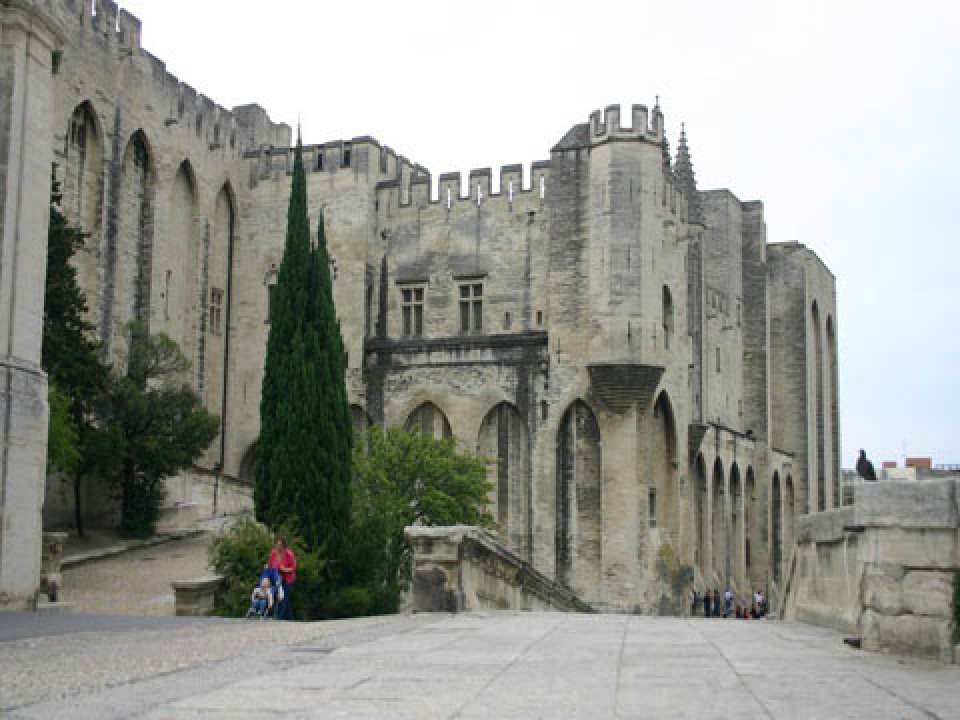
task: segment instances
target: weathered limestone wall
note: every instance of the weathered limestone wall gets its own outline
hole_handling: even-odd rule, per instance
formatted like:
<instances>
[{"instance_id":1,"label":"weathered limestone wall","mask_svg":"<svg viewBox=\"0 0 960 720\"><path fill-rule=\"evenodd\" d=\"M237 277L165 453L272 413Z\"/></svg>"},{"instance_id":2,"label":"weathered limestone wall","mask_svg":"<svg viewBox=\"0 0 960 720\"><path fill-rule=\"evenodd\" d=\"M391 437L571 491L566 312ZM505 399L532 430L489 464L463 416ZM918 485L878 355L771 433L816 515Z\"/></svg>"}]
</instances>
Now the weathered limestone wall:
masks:
<instances>
[{"instance_id":1,"label":"weathered limestone wall","mask_svg":"<svg viewBox=\"0 0 960 720\"><path fill-rule=\"evenodd\" d=\"M748 592L763 587L776 596L791 551L793 518L830 485L837 455L833 278L811 252L799 245L767 246L761 204L739 201L728 189L698 193L684 134L675 160L670 156L661 109L634 105L626 118L614 105L573 126L530 172L527 186L520 165L502 167L497 193L491 169L440 175L435 198L430 173L367 136L305 147L310 222L323 215L340 325L348 355L347 392L358 428L374 422L421 427L487 456L501 543L548 575L568 585L598 607L641 612L683 613L690 585ZM290 127L276 123L257 105L223 109L174 77L140 46L140 22L108 1L55 0L69 27L61 65L55 76L53 145L67 214L92 235L77 264L93 317L119 371L125 362L124 327L136 317L175 338L194 364L190 380L209 408L222 416L222 432L195 472L171 481L171 502L212 508L208 480L217 473L249 484L253 477L271 288L282 256L292 161ZM821 332L812 331L815 300Z\"/></svg>"},{"instance_id":2,"label":"weathered limestone wall","mask_svg":"<svg viewBox=\"0 0 960 720\"><path fill-rule=\"evenodd\" d=\"M953 614L954 579L960 571L960 507L958 503L958 480L917 483L873 483L856 486L854 506L798 518L796 557L783 610L785 619L802 621L860 634L864 649L935 658L948 662L953 661L955 620Z\"/></svg>"},{"instance_id":3,"label":"weathered limestone wall","mask_svg":"<svg viewBox=\"0 0 960 720\"><path fill-rule=\"evenodd\" d=\"M800 482L797 489L801 513L818 512L840 506L839 416L837 396L836 315L835 281L829 270L813 252L799 243L776 243L768 246L767 255L770 268L770 387L772 416L779 419L771 434L773 447L796 451L796 475Z\"/></svg>"},{"instance_id":4,"label":"weathered limestone wall","mask_svg":"<svg viewBox=\"0 0 960 720\"><path fill-rule=\"evenodd\" d=\"M414 550L413 611L418 612L469 612L481 610L577 611L590 612L591 608L564 586L548 578L489 538L479 529L466 526L449 527L409 527L404 531Z\"/></svg>"},{"instance_id":5,"label":"weathered limestone wall","mask_svg":"<svg viewBox=\"0 0 960 720\"><path fill-rule=\"evenodd\" d=\"M784 618L832 628L849 633L856 633L860 620L863 574L862 535L850 531L854 523L854 508L847 508L799 517L796 522L796 544L791 572L788 576L788 587L783 614Z\"/></svg>"},{"instance_id":6,"label":"weathered limestone wall","mask_svg":"<svg viewBox=\"0 0 960 720\"><path fill-rule=\"evenodd\" d=\"M249 210L249 167L244 154L273 144L290 145L290 126L272 123L264 110L251 104L230 112L168 73L163 63L140 47L140 21L108 0L97 3L57 0L67 29L51 107L52 144L64 193L63 212L91 235L77 259L78 276L108 356L122 372L126 359L126 326L134 318L148 324L152 332L165 332L177 342L193 365L189 380L208 408L221 416L223 432L200 462L210 470L220 462L236 471L242 450L233 446L236 396L244 391L231 377L242 365L248 344L236 333L237 269L247 233L242 216L257 216Z\"/></svg>"}]
</instances>

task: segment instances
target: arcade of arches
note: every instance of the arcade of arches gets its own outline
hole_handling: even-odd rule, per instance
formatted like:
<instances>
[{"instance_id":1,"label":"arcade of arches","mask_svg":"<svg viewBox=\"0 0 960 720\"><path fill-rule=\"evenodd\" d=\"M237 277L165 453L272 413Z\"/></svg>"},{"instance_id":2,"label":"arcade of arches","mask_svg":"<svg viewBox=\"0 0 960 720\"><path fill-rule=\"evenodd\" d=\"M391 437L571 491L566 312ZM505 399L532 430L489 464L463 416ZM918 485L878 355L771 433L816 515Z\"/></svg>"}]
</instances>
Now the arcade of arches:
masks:
<instances>
[{"instance_id":1,"label":"arcade of arches","mask_svg":"<svg viewBox=\"0 0 960 720\"><path fill-rule=\"evenodd\" d=\"M680 565L690 568L693 585L699 589L728 587L743 593L779 582L788 558L795 508L792 476L779 467L770 473L749 460L749 447L741 447L737 459L707 441L690 464L684 460L669 394L660 392L647 414L637 414L637 468L604 467L604 414L583 399L574 399L559 415L554 429L541 428L542 449L527 417L511 402L500 402L487 409L474 440L455 435L448 415L438 402L424 401L407 413L404 425L441 437L454 437L462 447L472 447L488 461L491 512L496 516L501 543L524 560L552 570L553 576L589 601L603 604L604 573L614 546L625 541L622 532L612 532L604 514L621 512L605 494L622 494L627 475L636 478L633 494L635 538L634 567L626 571L639 583L650 583L655 561L667 549ZM538 452L552 454L553 472L537 477L532 460ZM352 406L356 428L368 427L370 420L359 406Z\"/></svg>"}]
</instances>

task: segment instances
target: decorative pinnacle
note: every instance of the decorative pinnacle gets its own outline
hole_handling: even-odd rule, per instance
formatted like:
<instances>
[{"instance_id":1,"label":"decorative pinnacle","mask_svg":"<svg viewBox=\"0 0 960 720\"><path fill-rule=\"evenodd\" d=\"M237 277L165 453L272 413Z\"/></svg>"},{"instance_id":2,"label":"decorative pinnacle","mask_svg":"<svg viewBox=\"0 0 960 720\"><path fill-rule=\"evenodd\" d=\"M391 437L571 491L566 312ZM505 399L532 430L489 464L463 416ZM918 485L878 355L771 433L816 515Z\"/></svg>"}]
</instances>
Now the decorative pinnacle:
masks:
<instances>
[{"instance_id":1,"label":"decorative pinnacle","mask_svg":"<svg viewBox=\"0 0 960 720\"><path fill-rule=\"evenodd\" d=\"M685 123L681 123L681 129L674 168L674 174L679 183L681 190L687 198L688 204L688 215L691 222L703 222L702 206L699 193L697 189L695 175L685 132Z\"/></svg>"}]
</instances>

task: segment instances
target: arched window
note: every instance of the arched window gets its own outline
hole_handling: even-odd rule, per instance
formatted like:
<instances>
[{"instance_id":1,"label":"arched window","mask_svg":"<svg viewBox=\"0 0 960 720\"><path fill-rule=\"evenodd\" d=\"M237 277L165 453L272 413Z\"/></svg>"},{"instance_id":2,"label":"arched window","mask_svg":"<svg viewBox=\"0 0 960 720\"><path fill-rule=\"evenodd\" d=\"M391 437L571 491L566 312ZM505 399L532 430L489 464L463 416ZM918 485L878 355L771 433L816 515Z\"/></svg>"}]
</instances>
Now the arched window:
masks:
<instances>
[{"instance_id":1,"label":"arched window","mask_svg":"<svg viewBox=\"0 0 960 720\"><path fill-rule=\"evenodd\" d=\"M452 429L447 417L439 407L431 402L425 402L418 406L408 417L405 424L405 429L409 431L417 429L438 439L452 438Z\"/></svg>"},{"instance_id":2,"label":"arched window","mask_svg":"<svg viewBox=\"0 0 960 720\"><path fill-rule=\"evenodd\" d=\"M515 406L502 401L489 411L481 424L478 442L479 455L488 459L488 477L492 486L496 519L501 539L510 550L529 561L532 557L529 517L530 494L531 490L528 451L528 432L526 422Z\"/></svg>"}]
</instances>

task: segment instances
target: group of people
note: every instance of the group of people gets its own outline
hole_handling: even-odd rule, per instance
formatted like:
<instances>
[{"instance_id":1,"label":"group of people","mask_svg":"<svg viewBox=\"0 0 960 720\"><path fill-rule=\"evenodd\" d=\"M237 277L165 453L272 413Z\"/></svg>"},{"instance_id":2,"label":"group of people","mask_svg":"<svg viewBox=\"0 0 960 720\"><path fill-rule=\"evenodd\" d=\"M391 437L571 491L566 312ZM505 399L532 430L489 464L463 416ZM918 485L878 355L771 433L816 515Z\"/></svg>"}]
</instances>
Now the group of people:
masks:
<instances>
[{"instance_id":1,"label":"group of people","mask_svg":"<svg viewBox=\"0 0 960 720\"><path fill-rule=\"evenodd\" d=\"M701 611L705 618L716 617L744 619L756 619L767 615L767 599L762 591L754 592L750 606L737 602L733 592L729 588L722 594L718 589L714 590L707 589L705 593L701 595L696 589L693 590L692 607L691 615L696 615Z\"/></svg>"},{"instance_id":2,"label":"group of people","mask_svg":"<svg viewBox=\"0 0 960 720\"><path fill-rule=\"evenodd\" d=\"M251 608L247 616L272 617L281 620L293 620L292 595L296 577L296 558L283 537L278 537L265 566L251 595Z\"/></svg>"}]
</instances>

